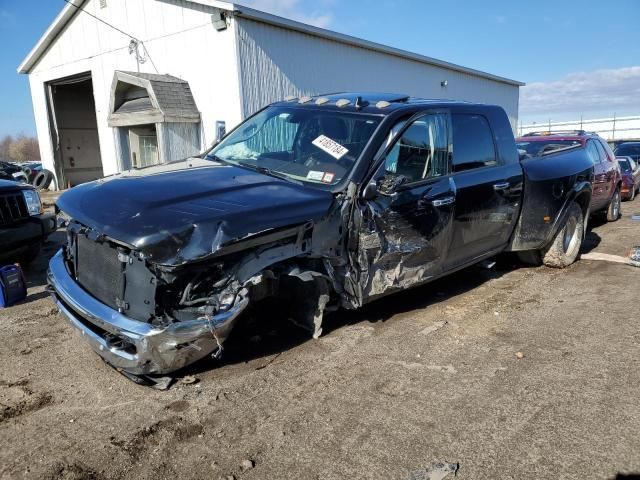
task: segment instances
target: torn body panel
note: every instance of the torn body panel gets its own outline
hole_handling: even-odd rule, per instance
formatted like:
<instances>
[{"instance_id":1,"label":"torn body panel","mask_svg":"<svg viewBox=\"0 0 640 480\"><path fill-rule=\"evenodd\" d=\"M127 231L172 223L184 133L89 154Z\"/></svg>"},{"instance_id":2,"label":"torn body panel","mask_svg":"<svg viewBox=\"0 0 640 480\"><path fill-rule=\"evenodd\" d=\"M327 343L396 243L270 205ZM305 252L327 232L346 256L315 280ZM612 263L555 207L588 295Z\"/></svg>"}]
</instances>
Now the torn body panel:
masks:
<instances>
[{"instance_id":1,"label":"torn body panel","mask_svg":"<svg viewBox=\"0 0 640 480\"><path fill-rule=\"evenodd\" d=\"M525 181L521 215L510 243L509 250L516 251L541 249L548 244L562 226L569 206L574 201L578 202L585 216L588 216L593 177L593 164L584 149L573 149L521 161L525 176Z\"/></svg>"},{"instance_id":2,"label":"torn body panel","mask_svg":"<svg viewBox=\"0 0 640 480\"><path fill-rule=\"evenodd\" d=\"M359 237L359 244L355 255L358 269L359 300L364 303L382 295L423 283L442 273L447 252L451 242L453 206L435 207L421 196L428 191L440 190L444 192L450 189L448 178L425 186L419 191L413 190L404 192L391 196L381 196L372 201L360 203L355 213L356 217L355 223Z\"/></svg>"}]
</instances>

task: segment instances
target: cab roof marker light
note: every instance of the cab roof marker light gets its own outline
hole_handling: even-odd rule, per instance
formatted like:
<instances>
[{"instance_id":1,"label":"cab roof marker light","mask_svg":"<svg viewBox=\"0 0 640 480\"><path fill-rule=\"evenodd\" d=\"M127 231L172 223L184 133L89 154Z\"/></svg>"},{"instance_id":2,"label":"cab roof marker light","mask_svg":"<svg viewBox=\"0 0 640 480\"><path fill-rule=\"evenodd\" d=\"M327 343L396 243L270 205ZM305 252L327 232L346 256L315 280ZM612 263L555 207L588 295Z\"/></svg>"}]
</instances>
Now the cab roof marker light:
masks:
<instances>
[{"instance_id":1,"label":"cab roof marker light","mask_svg":"<svg viewBox=\"0 0 640 480\"><path fill-rule=\"evenodd\" d=\"M376 107L379 109L383 109L388 107L392 104L390 102L382 100L383 101L379 101L376 103Z\"/></svg>"},{"instance_id":2,"label":"cab roof marker light","mask_svg":"<svg viewBox=\"0 0 640 480\"><path fill-rule=\"evenodd\" d=\"M321 97L317 99L315 103L317 104L315 105L321 105L325 104L330 101L329 100L327 97Z\"/></svg>"},{"instance_id":3,"label":"cab roof marker light","mask_svg":"<svg viewBox=\"0 0 640 480\"><path fill-rule=\"evenodd\" d=\"M336 101L336 106L341 107L343 107L348 105L351 103L350 100L346 99L338 99L340 100Z\"/></svg>"},{"instance_id":4,"label":"cab roof marker light","mask_svg":"<svg viewBox=\"0 0 640 480\"><path fill-rule=\"evenodd\" d=\"M307 103L312 100L312 98L308 96L304 96L299 98L298 103L305 104L303 103Z\"/></svg>"},{"instance_id":5,"label":"cab roof marker light","mask_svg":"<svg viewBox=\"0 0 640 480\"><path fill-rule=\"evenodd\" d=\"M292 95L290 95L285 97L285 101L289 102L293 101L297 99L297 97Z\"/></svg>"}]
</instances>

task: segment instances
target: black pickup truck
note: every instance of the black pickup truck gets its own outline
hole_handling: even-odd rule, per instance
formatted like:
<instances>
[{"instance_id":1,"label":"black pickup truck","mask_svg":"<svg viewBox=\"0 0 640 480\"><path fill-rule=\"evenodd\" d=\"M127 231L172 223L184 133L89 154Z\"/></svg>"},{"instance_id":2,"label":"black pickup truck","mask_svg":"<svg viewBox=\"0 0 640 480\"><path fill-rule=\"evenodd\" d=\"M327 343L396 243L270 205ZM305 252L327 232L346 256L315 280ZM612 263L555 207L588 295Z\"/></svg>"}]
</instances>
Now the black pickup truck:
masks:
<instances>
[{"instance_id":1,"label":"black pickup truck","mask_svg":"<svg viewBox=\"0 0 640 480\"><path fill-rule=\"evenodd\" d=\"M39 195L34 187L14 181L0 179L0 267L6 263L19 262L23 264L29 263L38 255L42 242L56 229L56 220L53 213L44 213Z\"/></svg>"},{"instance_id":2,"label":"black pickup truck","mask_svg":"<svg viewBox=\"0 0 640 480\"><path fill-rule=\"evenodd\" d=\"M593 165L583 149L571 148L520 162L508 117L500 107L459 102L421 100L400 95L355 93L291 99L268 106L238 126L206 154L182 162L126 172L71 189L61 196L56 206L68 224L68 244L51 259L48 277L56 303L73 325L83 333L97 353L119 370L138 375L168 373L210 354L217 355L243 309L267 297L280 297L283 312L317 336L321 333L323 312L340 307L353 309L382 296L431 281L505 251L521 252L527 260L562 268L577 259L589 211Z\"/></svg>"}]
</instances>

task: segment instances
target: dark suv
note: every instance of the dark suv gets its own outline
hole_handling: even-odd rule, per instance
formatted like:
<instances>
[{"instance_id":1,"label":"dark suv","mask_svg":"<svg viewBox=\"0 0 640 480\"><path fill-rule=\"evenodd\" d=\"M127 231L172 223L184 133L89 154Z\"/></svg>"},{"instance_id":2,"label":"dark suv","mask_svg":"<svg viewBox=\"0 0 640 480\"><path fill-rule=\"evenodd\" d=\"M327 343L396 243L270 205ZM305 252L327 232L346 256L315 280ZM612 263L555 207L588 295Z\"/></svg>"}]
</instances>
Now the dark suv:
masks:
<instances>
[{"instance_id":1,"label":"dark suv","mask_svg":"<svg viewBox=\"0 0 640 480\"><path fill-rule=\"evenodd\" d=\"M616 221L620 216L621 192L622 180L621 171L615 156L608 143L595 133L586 132L582 130L575 131L551 132L533 132L516 139L518 149L522 157L536 157L553 150L576 147L585 148L594 165L594 177L592 199L590 209L591 213L601 212L606 213L607 221Z\"/></svg>"},{"instance_id":2,"label":"dark suv","mask_svg":"<svg viewBox=\"0 0 640 480\"><path fill-rule=\"evenodd\" d=\"M0 266L17 261L24 264L29 263L38 255L42 243L56 228L56 220L53 213L44 213L39 195L34 187L16 182L0 179Z\"/></svg>"},{"instance_id":3,"label":"dark suv","mask_svg":"<svg viewBox=\"0 0 640 480\"><path fill-rule=\"evenodd\" d=\"M616 156L623 157L630 157L636 162L640 161L640 141L635 142L627 142L621 143L615 147L615 152Z\"/></svg>"}]
</instances>

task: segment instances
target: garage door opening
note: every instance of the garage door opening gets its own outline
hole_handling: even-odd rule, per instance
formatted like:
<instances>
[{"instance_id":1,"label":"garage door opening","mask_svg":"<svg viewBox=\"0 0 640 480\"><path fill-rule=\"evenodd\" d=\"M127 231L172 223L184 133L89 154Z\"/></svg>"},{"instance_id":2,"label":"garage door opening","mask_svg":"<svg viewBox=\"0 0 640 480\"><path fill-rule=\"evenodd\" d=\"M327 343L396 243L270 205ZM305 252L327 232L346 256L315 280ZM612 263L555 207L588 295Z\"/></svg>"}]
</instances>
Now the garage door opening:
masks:
<instances>
[{"instance_id":1,"label":"garage door opening","mask_svg":"<svg viewBox=\"0 0 640 480\"><path fill-rule=\"evenodd\" d=\"M58 180L58 188L66 188L97 179L104 176L99 144L97 122L91 74L87 73L62 79L48 83L50 123L54 149L55 173Z\"/></svg>"}]
</instances>

